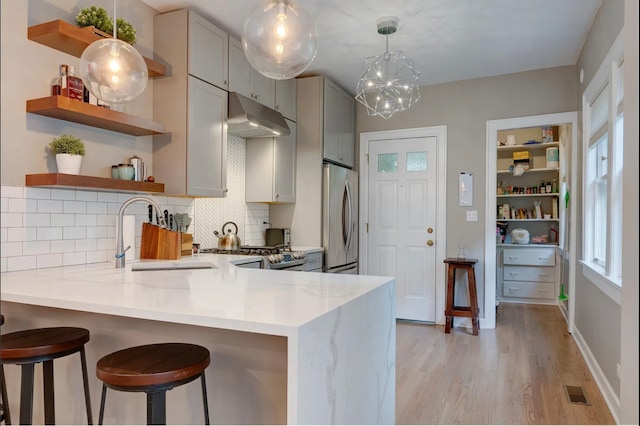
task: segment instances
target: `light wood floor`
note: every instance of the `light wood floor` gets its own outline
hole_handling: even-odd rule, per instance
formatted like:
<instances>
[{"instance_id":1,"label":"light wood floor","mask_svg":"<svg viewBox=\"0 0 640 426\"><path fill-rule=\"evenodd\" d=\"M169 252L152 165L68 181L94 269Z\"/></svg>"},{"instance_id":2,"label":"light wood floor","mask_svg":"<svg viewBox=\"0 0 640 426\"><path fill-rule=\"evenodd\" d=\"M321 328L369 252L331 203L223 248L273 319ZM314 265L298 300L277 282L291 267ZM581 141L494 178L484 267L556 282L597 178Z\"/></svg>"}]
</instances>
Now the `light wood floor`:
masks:
<instances>
[{"instance_id":1,"label":"light wood floor","mask_svg":"<svg viewBox=\"0 0 640 426\"><path fill-rule=\"evenodd\" d=\"M566 330L566 324L558 308L553 306L500 303L495 330L480 329L479 336L471 336L470 329L454 328L449 335L444 333L444 327L403 322L397 322L396 419L397 424L616 424L572 337ZM582 386L591 405L570 404L563 385Z\"/></svg>"}]
</instances>

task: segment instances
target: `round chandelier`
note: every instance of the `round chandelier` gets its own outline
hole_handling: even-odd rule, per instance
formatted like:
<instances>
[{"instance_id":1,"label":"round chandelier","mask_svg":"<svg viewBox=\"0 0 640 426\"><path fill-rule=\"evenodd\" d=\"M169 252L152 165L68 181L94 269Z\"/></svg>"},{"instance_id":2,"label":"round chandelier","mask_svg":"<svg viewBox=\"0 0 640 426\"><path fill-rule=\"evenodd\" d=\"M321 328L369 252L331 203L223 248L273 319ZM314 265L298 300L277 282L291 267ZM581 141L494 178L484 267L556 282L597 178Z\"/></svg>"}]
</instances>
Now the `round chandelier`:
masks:
<instances>
[{"instance_id":1,"label":"round chandelier","mask_svg":"<svg viewBox=\"0 0 640 426\"><path fill-rule=\"evenodd\" d=\"M258 5L251 13L244 23L242 38L243 50L250 64L260 73L270 78L279 80L290 79L300 74L309 66L316 56L318 44L318 35L315 23L309 14L300 6L289 0L268 0Z\"/></svg>"},{"instance_id":2,"label":"round chandelier","mask_svg":"<svg viewBox=\"0 0 640 426\"><path fill-rule=\"evenodd\" d=\"M133 46L116 38L117 31L116 24L116 0L114 0L114 33L113 38L105 38L91 43L83 52L80 59L79 75L87 89L97 98L106 102L118 104L132 101L144 91L148 81L148 69L143 57Z\"/></svg>"},{"instance_id":3,"label":"round chandelier","mask_svg":"<svg viewBox=\"0 0 640 426\"><path fill-rule=\"evenodd\" d=\"M355 98L366 107L368 115L373 116L377 115L387 119L397 112L407 109L420 98L418 80L420 73L416 69L412 59L406 57L400 50L389 52L388 45L388 35L397 32L398 18L394 17L386 17L378 20L377 25L379 34L386 35L386 52L381 55L365 58L362 67L363 71L357 85Z\"/></svg>"}]
</instances>

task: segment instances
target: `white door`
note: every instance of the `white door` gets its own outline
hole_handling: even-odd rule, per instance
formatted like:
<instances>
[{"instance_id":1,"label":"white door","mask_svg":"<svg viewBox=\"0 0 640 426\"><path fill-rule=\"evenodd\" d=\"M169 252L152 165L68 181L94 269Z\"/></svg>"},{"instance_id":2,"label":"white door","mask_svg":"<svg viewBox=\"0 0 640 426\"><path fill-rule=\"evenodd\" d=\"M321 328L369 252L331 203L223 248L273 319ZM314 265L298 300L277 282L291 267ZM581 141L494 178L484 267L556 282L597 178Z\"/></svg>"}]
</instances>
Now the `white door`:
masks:
<instances>
[{"instance_id":1,"label":"white door","mask_svg":"<svg viewBox=\"0 0 640 426\"><path fill-rule=\"evenodd\" d=\"M396 318L432 322L436 322L436 261L435 236L437 201L437 136L369 141L368 188L368 275L396 276Z\"/></svg>"}]
</instances>

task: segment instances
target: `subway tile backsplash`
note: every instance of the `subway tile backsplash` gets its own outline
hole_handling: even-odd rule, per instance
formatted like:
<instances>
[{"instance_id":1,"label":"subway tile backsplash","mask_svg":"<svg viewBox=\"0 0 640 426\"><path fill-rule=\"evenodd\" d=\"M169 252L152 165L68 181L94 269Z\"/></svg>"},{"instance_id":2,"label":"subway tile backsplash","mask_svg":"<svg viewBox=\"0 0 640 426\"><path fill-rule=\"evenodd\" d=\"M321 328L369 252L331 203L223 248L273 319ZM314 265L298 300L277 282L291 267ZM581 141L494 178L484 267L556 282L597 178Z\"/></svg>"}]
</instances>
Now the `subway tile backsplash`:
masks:
<instances>
[{"instance_id":1,"label":"subway tile backsplash","mask_svg":"<svg viewBox=\"0 0 640 426\"><path fill-rule=\"evenodd\" d=\"M186 213L194 219L188 231L194 234L194 242L200 242L202 247L217 247L217 240L213 234L213 230L220 230L224 222L232 221L238 225L242 245L264 245L264 229L268 227L269 217L268 204L245 203L245 139L229 136L227 149L228 161L227 177L229 190L226 198L195 199L123 192L115 192L91 190L9 186L0 186L0 272L105 262L113 261L115 255L117 215L123 202L136 195L142 195L152 198L162 207L172 213ZM148 204L140 202L129 205L125 214L135 216L135 251L139 251L142 223L148 221Z\"/></svg>"}]
</instances>

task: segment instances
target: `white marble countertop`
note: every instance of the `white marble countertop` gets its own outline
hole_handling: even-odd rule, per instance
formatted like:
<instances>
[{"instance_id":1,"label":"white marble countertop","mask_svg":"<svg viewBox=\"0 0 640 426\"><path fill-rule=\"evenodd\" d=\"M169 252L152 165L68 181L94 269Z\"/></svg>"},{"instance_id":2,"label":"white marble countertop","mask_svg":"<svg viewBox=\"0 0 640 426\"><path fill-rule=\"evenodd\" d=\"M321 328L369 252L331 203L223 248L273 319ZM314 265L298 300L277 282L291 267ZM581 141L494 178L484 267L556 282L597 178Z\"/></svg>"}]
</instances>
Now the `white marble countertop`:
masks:
<instances>
[{"instance_id":1,"label":"white marble countertop","mask_svg":"<svg viewBox=\"0 0 640 426\"><path fill-rule=\"evenodd\" d=\"M116 269L113 262L1 273L0 278L2 283L0 295L2 301L185 324L291 337L299 327L393 280L389 277L381 277L240 268L231 263L245 262L261 259L255 256L199 254L182 258L180 262L204 261L214 264L216 269L167 270L161 271L132 271L132 263L128 263L123 269Z\"/></svg>"}]
</instances>

